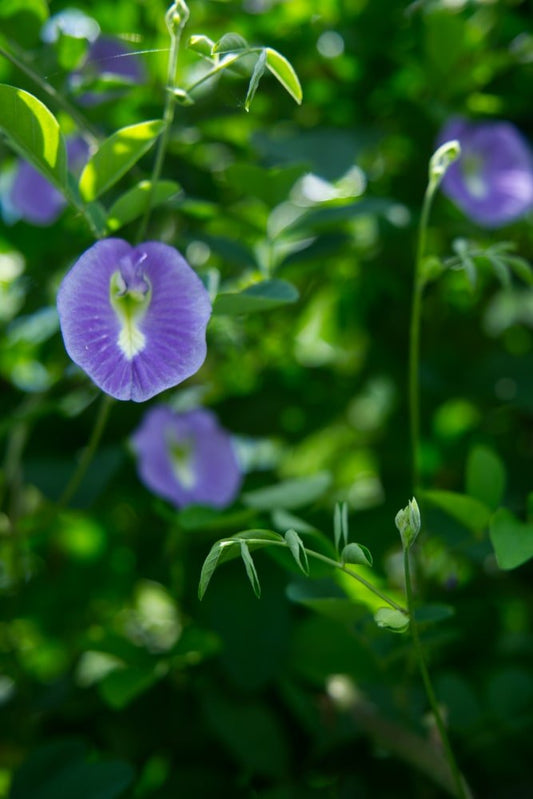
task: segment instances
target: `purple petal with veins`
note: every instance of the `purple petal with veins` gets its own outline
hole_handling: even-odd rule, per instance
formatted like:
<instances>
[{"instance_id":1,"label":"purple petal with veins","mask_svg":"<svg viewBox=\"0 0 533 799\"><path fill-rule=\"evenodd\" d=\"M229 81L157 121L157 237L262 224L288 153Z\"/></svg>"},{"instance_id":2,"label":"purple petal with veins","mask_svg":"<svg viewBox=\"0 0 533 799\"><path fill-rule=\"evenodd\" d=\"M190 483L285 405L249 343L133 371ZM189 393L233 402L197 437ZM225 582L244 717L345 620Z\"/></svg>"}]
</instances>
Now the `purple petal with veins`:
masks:
<instances>
[{"instance_id":1,"label":"purple petal with veins","mask_svg":"<svg viewBox=\"0 0 533 799\"><path fill-rule=\"evenodd\" d=\"M151 490L180 508L194 503L220 508L229 505L235 498L239 490L242 478L240 469L230 436L219 424L213 413L204 409L198 409L183 413L176 413L166 406L156 406L149 410L132 438L132 445L137 457L137 466L140 479Z\"/></svg>"},{"instance_id":2,"label":"purple petal with veins","mask_svg":"<svg viewBox=\"0 0 533 799\"><path fill-rule=\"evenodd\" d=\"M122 239L106 239L95 244L81 256L64 279L58 292L58 310L65 347L72 360L80 366L102 390L116 399L142 402L184 381L199 369L206 357L206 328L211 312L209 296L201 281L177 250L160 242L149 242L133 247Z\"/></svg>"}]
</instances>

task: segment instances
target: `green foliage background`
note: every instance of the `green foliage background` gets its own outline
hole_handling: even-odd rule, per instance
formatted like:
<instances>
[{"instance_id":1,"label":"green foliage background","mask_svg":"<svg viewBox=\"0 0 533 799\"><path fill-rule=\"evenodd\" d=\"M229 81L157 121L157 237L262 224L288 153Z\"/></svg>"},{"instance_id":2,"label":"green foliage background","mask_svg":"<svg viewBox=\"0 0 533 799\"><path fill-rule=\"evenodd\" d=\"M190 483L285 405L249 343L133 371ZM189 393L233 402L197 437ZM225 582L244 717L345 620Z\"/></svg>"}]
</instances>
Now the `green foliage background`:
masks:
<instances>
[{"instance_id":1,"label":"green foliage background","mask_svg":"<svg viewBox=\"0 0 533 799\"><path fill-rule=\"evenodd\" d=\"M265 75L248 114L243 108L250 68L204 85L177 111L162 178L179 182L182 192L154 212L148 237L174 244L202 274L230 292L270 276L295 284L299 302L253 315L214 315L209 330L207 361L199 374L164 398L184 405L193 397L214 408L224 426L238 437L250 467L241 501L222 514L194 508L176 512L141 486L127 442L146 409L132 403L115 403L102 446L70 509L50 520L47 509L60 494L95 422L97 391L67 360L54 312L55 292L63 274L93 240L84 221L70 209L49 229L4 225L0 233L0 344L2 468L0 676L0 796L25 797L265 797L436 797L444 794L432 778L434 734L407 638L378 630L356 587L315 569L309 582L289 563L258 552L255 559L263 590L257 602L237 561L218 570L201 605L196 596L201 565L214 540L250 527L286 530L288 512L331 537L334 502L349 502L352 537L372 550L377 578L401 595L398 573L400 541L392 522L411 492L406 392L407 338L416 231L430 158L440 126L452 115L509 119L531 140L532 44L529 3L518 0L407 3L391 0L191 1L187 35L204 34L216 40L229 31L280 51L292 62L302 82L304 102L297 107L271 75ZM424 303L422 347L423 475L427 488L466 493L531 522L533 433L532 294L519 280L503 288L482 259L474 290L462 271L449 271L429 288ZM477 797L530 796L529 742L533 724L531 564L510 572L498 569L486 528L462 523L427 503L418 554L417 586L420 598L456 609L453 617L423 627L423 639L459 761ZM127 36L147 67L148 80L115 101L82 110L92 127L106 137L122 126L161 117L169 42L164 24L165 2L78 2L108 34ZM63 94L68 90L58 51L38 40L45 2L7 4L0 10L0 37ZM509 239L522 257L532 259L531 216L502 231L484 233L441 195L437 198L429 231L429 251L446 259L459 236L486 246ZM322 473L303 502L281 501L276 514L246 498L254 489ZM30 78L0 57L0 80L34 93L69 126L67 118ZM151 169L151 152L103 198L107 207ZM198 78L198 55L183 47L179 71L185 85ZM0 143L3 170L14 162L12 150ZM522 525L515 533L530 542L532 526ZM133 240L136 221L116 234ZM484 474L497 475L497 485L483 483ZM50 2L50 14L71 4Z\"/></svg>"}]
</instances>

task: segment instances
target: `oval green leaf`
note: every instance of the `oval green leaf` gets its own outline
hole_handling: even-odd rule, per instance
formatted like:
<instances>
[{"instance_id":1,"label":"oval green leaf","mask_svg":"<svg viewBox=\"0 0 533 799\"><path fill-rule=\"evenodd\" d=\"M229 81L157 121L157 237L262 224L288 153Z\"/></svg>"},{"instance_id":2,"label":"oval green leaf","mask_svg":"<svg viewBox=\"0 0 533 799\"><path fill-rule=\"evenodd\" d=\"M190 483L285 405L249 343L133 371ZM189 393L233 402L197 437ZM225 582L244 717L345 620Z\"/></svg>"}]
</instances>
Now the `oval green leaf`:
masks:
<instances>
[{"instance_id":1,"label":"oval green leaf","mask_svg":"<svg viewBox=\"0 0 533 799\"><path fill-rule=\"evenodd\" d=\"M465 527L475 533L479 533L487 527L490 517L490 511L488 507L477 499L468 496L453 492L432 490L423 492L423 497L432 504L438 507Z\"/></svg>"},{"instance_id":2,"label":"oval green leaf","mask_svg":"<svg viewBox=\"0 0 533 799\"><path fill-rule=\"evenodd\" d=\"M46 178L62 191L67 193L67 157L64 139L57 120L44 104L31 94L23 90L4 84L0 84L0 128L6 135L16 152L26 159Z\"/></svg>"},{"instance_id":3,"label":"oval green leaf","mask_svg":"<svg viewBox=\"0 0 533 799\"><path fill-rule=\"evenodd\" d=\"M327 472L322 472L309 477L297 478L245 493L242 498L244 504L258 510L272 510L276 508L297 508L311 503L324 494L331 484L331 475Z\"/></svg>"},{"instance_id":4,"label":"oval green leaf","mask_svg":"<svg viewBox=\"0 0 533 799\"><path fill-rule=\"evenodd\" d=\"M212 54L222 54L241 51L247 49L248 45L245 39L237 33L230 32L223 35L212 48Z\"/></svg>"},{"instance_id":5,"label":"oval green leaf","mask_svg":"<svg viewBox=\"0 0 533 799\"><path fill-rule=\"evenodd\" d=\"M163 129L165 123L160 120L153 120L128 126L117 131L111 136L105 140L86 165L81 175L79 185L81 196L87 202L93 201L118 181L151 147Z\"/></svg>"},{"instance_id":6,"label":"oval green leaf","mask_svg":"<svg viewBox=\"0 0 533 799\"><path fill-rule=\"evenodd\" d=\"M152 185L151 181L146 180L140 182L137 186L123 194L112 206L108 214L107 225L108 232L113 232L141 216L145 212L147 203L150 196ZM155 185L151 201L152 208L162 204L180 191L180 185L173 181L158 181Z\"/></svg>"},{"instance_id":7,"label":"oval green leaf","mask_svg":"<svg viewBox=\"0 0 533 799\"><path fill-rule=\"evenodd\" d=\"M530 560L533 556L533 523L523 523L505 508L501 508L492 516L489 533L499 568L503 570L511 570Z\"/></svg>"},{"instance_id":8,"label":"oval green leaf","mask_svg":"<svg viewBox=\"0 0 533 799\"><path fill-rule=\"evenodd\" d=\"M402 633L406 632L409 626L409 619L407 615L400 611L393 608L383 607L377 610L374 616L374 620L379 627L383 628L395 633Z\"/></svg>"},{"instance_id":9,"label":"oval green leaf","mask_svg":"<svg viewBox=\"0 0 533 799\"><path fill-rule=\"evenodd\" d=\"M285 304L296 302L299 297L297 289L291 284L283 280L274 279L260 282L250 286L241 292L218 294L214 304L213 313L221 315L237 315L260 311L266 311Z\"/></svg>"},{"instance_id":10,"label":"oval green leaf","mask_svg":"<svg viewBox=\"0 0 533 799\"><path fill-rule=\"evenodd\" d=\"M266 64L268 68L277 79L298 104L301 104L303 96L301 85L295 70L287 59L277 51L271 48L266 48Z\"/></svg>"}]
</instances>

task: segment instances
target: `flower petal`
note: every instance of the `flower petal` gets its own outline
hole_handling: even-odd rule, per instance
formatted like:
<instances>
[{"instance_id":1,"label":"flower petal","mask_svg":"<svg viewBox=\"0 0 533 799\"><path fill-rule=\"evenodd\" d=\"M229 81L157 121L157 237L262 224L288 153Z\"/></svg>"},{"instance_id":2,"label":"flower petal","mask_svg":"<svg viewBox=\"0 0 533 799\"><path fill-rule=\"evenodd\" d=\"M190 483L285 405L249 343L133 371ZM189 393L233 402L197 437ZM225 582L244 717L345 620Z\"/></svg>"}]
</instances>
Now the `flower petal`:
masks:
<instances>
[{"instance_id":1,"label":"flower petal","mask_svg":"<svg viewBox=\"0 0 533 799\"><path fill-rule=\"evenodd\" d=\"M229 434L218 424L215 415L203 408L179 414L164 406L156 406L148 411L132 439L132 444L137 457L139 475L142 482L155 493L165 498L179 508L192 504L201 504L221 508L231 503L238 492L241 482L241 472ZM187 463L181 463L178 469L173 461L173 451L176 447L181 448Z\"/></svg>"},{"instance_id":2,"label":"flower petal","mask_svg":"<svg viewBox=\"0 0 533 799\"><path fill-rule=\"evenodd\" d=\"M118 399L142 402L166 389L177 385L197 371L205 360L206 352L205 333L211 310L209 296L199 278L179 253L172 247L156 242L148 242L135 247L120 239L108 239L96 243L83 254L63 280L58 295L58 309L65 346L72 360L84 370L103 391ZM110 294L112 277L121 271L128 276L139 267L152 292L141 317L128 321L119 315L111 302Z\"/></svg>"},{"instance_id":3,"label":"flower petal","mask_svg":"<svg viewBox=\"0 0 533 799\"><path fill-rule=\"evenodd\" d=\"M515 126L507 122L471 123L461 119L454 119L449 121L439 135L438 144L453 138L460 140L461 156L456 162L450 165L442 182L442 189L466 214L483 227L492 228L512 222L527 213L533 206L533 159L530 149Z\"/></svg>"}]
</instances>

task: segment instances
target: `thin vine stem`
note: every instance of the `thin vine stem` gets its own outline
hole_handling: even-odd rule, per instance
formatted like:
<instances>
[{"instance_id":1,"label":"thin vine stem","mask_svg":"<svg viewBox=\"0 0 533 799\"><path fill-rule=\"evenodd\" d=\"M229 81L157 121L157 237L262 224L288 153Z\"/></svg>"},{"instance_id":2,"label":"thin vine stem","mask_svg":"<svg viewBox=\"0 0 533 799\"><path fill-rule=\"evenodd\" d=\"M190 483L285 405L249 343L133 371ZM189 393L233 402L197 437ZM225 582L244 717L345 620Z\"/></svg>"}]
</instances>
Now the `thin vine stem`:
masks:
<instances>
[{"instance_id":1,"label":"thin vine stem","mask_svg":"<svg viewBox=\"0 0 533 799\"><path fill-rule=\"evenodd\" d=\"M79 487L96 452L106 425L113 399L104 393L89 441L76 468L59 499L56 506L57 513L62 510L67 506Z\"/></svg>"},{"instance_id":2,"label":"thin vine stem","mask_svg":"<svg viewBox=\"0 0 533 799\"><path fill-rule=\"evenodd\" d=\"M382 592L371 583L351 569L341 563L336 561L329 557L308 549L304 547L307 556L317 559L347 574L361 584L368 590L378 597L390 606L408 616L408 610ZM283 541L266 541L263 539L249 539L245 539L247 544L258 544L263 546L267 545L280 546L286 548L289 546ZM226 543L238 543L240 539L228 539Z\"/></svg>"},{"instance_id":3,"label":"thin vine stem","mask_svg":"<svg viewBox=\"0 0 533 799\"><path fill-rule=\"evenodd\" d=\"M413 494L417 493L420 483L420 389L419 382L420 360L420 338L422 299L424 286L423 271L423 262L426 246L428 221L432 202L436 187L435 182L430 179L425 193L420 220L417 244L411 308L409 340L409 362L408 371L410 430L410 437L412 464L412 484Z\"/></svg>"},{"instance_id":4,"label":"thin vine stem","mask_svg":"<svg viewBox=\"0 0 533 799\"><path fill-rule=\"evenodd\" d=\"M163 113L163 120L164 126L158 142L152 173L150 186L145 211L138 230L137 243L141 242L145 237L151 215L156 185L161 174L169 138L171 128L174 118L176 99L175 91L176 87L176 73L182 32L189 18L189 9L183 0L178 0L169 9L166 16L166 23L171 39L171 45L169 55L165 103Z\"/></svg>"},{"instance_id":5,"label":"thin vine stem","mask_svg":"<svg viewBox=\"0 0 533 799\"><path fill-rule=\"evenodd\" d=\"M409 550L406 546L404 550L404 567L407 603L411 634L416 658L428 701L435 719L444 750L444 755L448 763L454 782L458 799L470 799L470 793L466 787L454 755L448 735L442 717L426 663L414 611L414 604L410 564Z\"/></svg>"}]
</instances>

